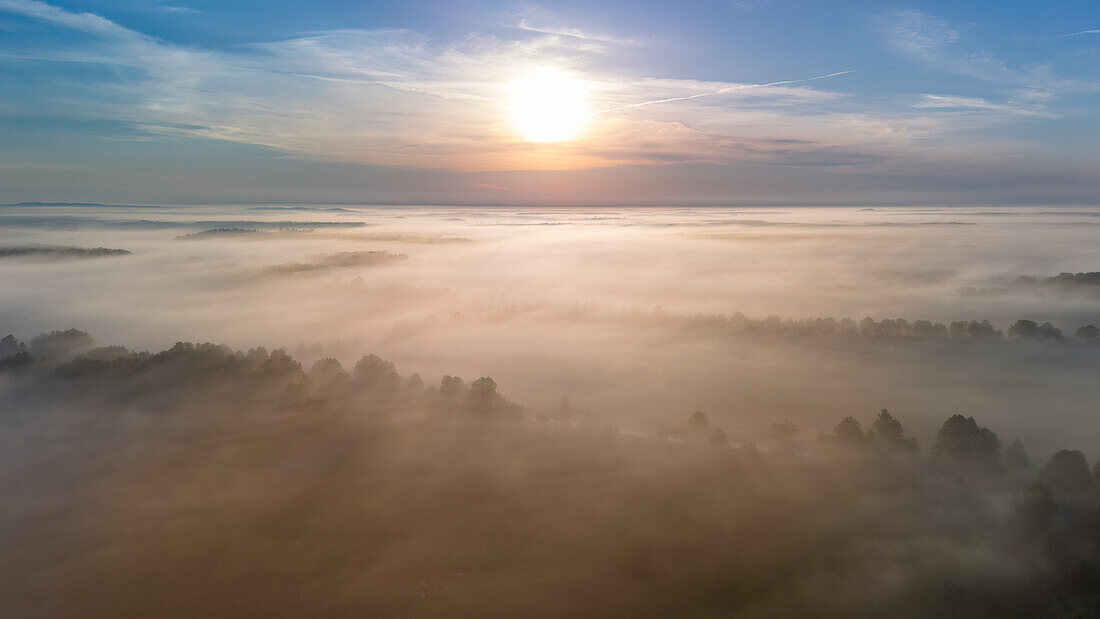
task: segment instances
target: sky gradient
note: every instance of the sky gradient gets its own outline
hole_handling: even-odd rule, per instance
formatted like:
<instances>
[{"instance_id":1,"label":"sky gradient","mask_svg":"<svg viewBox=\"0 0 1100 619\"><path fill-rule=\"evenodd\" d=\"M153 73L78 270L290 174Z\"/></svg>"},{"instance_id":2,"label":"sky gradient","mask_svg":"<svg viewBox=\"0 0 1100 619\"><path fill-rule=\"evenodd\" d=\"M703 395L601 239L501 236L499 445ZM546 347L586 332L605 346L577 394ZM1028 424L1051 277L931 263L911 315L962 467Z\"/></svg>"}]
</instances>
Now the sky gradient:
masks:
<instances>
[{"instance_id":1,"label":"sky gradient","mask_svg":"<svg viewBox=\"0 0 1100 619\"><path fill-rule=\"evenodd\" d=\"M268 2L47 2L0 0L0 202L49 201L128 203L290 202L491 204L1100 204L1100 9L1095 2L808 2L755 0L691 3L687 8L664 2ZM548 68L566 72L584 84L594 113L579 139L553 143L527 142L508 125L508 86Z\"/></svg>"}]
</instances>

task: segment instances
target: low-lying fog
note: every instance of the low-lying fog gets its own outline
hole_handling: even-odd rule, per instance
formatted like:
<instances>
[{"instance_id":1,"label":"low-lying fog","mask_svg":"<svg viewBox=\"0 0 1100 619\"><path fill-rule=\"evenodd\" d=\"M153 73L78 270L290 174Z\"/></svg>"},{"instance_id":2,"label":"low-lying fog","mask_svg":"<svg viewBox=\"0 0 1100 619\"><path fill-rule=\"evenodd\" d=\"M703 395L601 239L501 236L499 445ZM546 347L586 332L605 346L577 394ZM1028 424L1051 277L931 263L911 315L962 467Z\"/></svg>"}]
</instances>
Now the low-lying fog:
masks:
<instances>
[{"instance_id":1,"label":"low-lying fog","mask_svg":"<svg viewBox=\"0 0 1100 619\"><path fill-rule=\"evenodd\" d=\"M283 206L129 207L25 205L0 207L0 338L0 452L0 615L24 617L211 616L546 616L825 617L1100 616L1100 474L1096 401L1100 401L1100 211L1081 209L562 209Z\"/></svg>"},{"instance_id":2,"label":"low-lying fog","mask_svg":"<svg viewBox=\"0 0 1100 619\"><path fill-rule=\"evenodd\" d=\"M1095 458L1100 425L1094 421L1100 388L1094 369L1100 353L1075 336L1078 327L1100 323L1100 280L1044 285L1041 278L1100 270L1100 211L1059 209L893 208L633 209L211 206L174 208L25 206L0 210L0 273L8 292L0 300L0 330L28 340L40 332L75 327L91 332L98 341L140 350L164 348L177 341L210 341L245 350L258 345L308 350L304 362L331 355L347 363L370 351L424 375L494 376L532 415L549 410L566 394L577 409L638 430L700 408L733 432L765 429L777 419L789 419L808 432L828 429L839 415L890 408L905 416L918 436L928 437L946 413L976 414L1044 454L1071 445ZM943 323L986 319L1005 334L1019 318L1053 323L1067 342L1023 341L1000 344L821 338L806 334L762 335L726 325L692 323L694 316L739 313L750 319L920 319ZM128 254L62 252L62 248L126 250ZM37 247L33 254L3 251ZM1021 286L1022 275L1039 280Z\"/></svg>"}]
</instances>

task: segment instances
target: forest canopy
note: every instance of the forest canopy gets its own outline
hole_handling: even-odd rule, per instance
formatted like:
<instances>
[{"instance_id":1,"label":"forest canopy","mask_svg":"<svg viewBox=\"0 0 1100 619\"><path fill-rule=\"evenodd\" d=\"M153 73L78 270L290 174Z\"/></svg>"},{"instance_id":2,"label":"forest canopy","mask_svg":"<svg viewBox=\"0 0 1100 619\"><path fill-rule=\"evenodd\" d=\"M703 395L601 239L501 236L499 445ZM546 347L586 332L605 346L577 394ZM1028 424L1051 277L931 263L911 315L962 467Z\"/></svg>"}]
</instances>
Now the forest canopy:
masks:
<instances>
[{"instance_id":1,"label":"forest canopy","mask_svg":"<svg viewBox=\"0 0 1100 619\"><path fill-rule=\"evenodd\" d=\"M1019 439L1005 448L997 433L965 414L949 414L925 450L891 411L843 417L830 435L806 436L784 419L756 438L720 427L702 410L681 413L682 421L650 434L626 431L576 411L567 397L549 414L528 415L489 378L424 380L375 355L363 355L350 369L326 356L305 367L284 351L182 342L160 352L133 352L119 346L100 346L84 331L72 329L39 335L27 346L10 336L0 340L4 397L19 404L0 418L2 475L10 499L0 508L1 596L9 616L55 615L266 616L277 614L464 616L780 615L850 616L1095 616L1100 604L1100 483L1081 452L1066 448L1034 464Z\"/></svg>"}]
</instances>

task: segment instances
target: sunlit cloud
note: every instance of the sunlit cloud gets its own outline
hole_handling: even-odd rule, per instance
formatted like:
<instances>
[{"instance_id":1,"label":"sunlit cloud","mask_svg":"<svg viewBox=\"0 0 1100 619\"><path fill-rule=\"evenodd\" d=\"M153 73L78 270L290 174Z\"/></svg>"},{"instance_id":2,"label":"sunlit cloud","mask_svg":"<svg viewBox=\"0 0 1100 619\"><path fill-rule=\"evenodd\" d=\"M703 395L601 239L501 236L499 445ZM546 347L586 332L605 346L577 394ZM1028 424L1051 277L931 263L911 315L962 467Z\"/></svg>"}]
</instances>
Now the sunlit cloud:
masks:
<instances>
[{"instance_id":1,"label":"sunlit cloud","mask_svg":"<svg viewBox=\"0 0 1100 619\"><path fill-rule=\"evenodd\" d=\"M211 139L268 147L292 157L396 167L466 171L565 170L632 165L761 163L791 166L867 167L891 162L984 157L999 147L961 139L959 134L1010 116L1047 116L1037 100L994 103L981 98L925 95L916 102L861 100L834 90L853 70L753 83L634 76L617 71L615 46L627 42L574 29L542 27L520 19L516 38L480 34L444 44L410 30L334 30L218 51L174 45L124 27L98 15L72 12L34 0L0 0L0 9L88 36L2 52L26 62L64 62L125 69L113 80L57 79L52 90L28 94L37 105L17 113L111 119L130 123L148 134ZM584 86L588 119L572 118L570 131L549 131L550 121L534 117L517 129L513 87L548 71L567 73ZM896 16L886 31L898 48L931 61L949 57L944 50L958 42L960 33L947 22L909 11ZM1027 92L1050 91L1051 80L1024 80ZM76 108L56 91L80 92L82 105Z\"/></svg>"}]
</instances>

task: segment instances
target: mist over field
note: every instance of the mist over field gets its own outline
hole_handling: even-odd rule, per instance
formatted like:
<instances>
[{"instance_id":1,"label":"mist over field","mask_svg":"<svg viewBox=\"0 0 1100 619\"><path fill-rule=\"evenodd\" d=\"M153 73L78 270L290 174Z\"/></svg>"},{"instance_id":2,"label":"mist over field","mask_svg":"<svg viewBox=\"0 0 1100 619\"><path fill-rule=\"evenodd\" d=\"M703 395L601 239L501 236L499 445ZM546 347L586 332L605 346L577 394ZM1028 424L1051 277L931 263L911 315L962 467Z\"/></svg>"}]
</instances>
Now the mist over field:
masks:
<instances>
[{"instance_id":1,"label":"mist over field","mask_svg":"<svg viewBox=\"0 0 1100 619\"><path fill-rule=\"evenodd\" d=\"M0 390L6 403L1 417L0 598L8 616L508 616L1094 616L1100 551L1096 526L1100 341L1100 211L1062 208L518 208L217 205L176 207L15 205L0 207L0 336Z\"/></svg>"},{"instance_id":2,"label":"mist over field","mask_svg":"<svg viewBox=\"0 0 1100 619\"><path fill-rule=\"evenodd\" d=\"M0 619L367 617L371 618L1100 619L1100 41L1098 1L664 0L270 0L0 0Z\"/></svg>"},{"instance_id":3,"label":"mist over field","mask_svg":"<svg viewBox=\"0 0 1100 619\"><path fill-rule=\"evenodd\" d=\"M177 341L212 341L243 350L258 346L286 349L307 364L330 355L348 364L371 352L425 376L492 375L533 415L553 410L561 396L569 396L575 408L613 425L641 430L700 408L733 432L758 432L783 418L812 433L830 428L838 416L887 407L900 412L919 435L929 436L946 414L961 412L991 420L1045 454L1070 444L1094 458L1100 434L1094 403L1100 388L1093 375L1100 348L1075 335L1077 328L1099 323L1100 279L1047 282L1043 278L1100 270L1100 217L1092 210L951 208L947 209L581 209L286 207L74 208L4 206L0 227L0 273L9 291L0 301L3 331L27 340L42 332L76 326L100 341L145 351L169 347ZM985 340L860 328L864 319L941 323L987 321L1005 337ZM1052 323L1066 342L1014 336L1009 329L1020 319ZM783 327L783 323L831 318L836 326ZM108 248L130 253L80 253L72 248Z\"/></svg>"}]
</instances>

